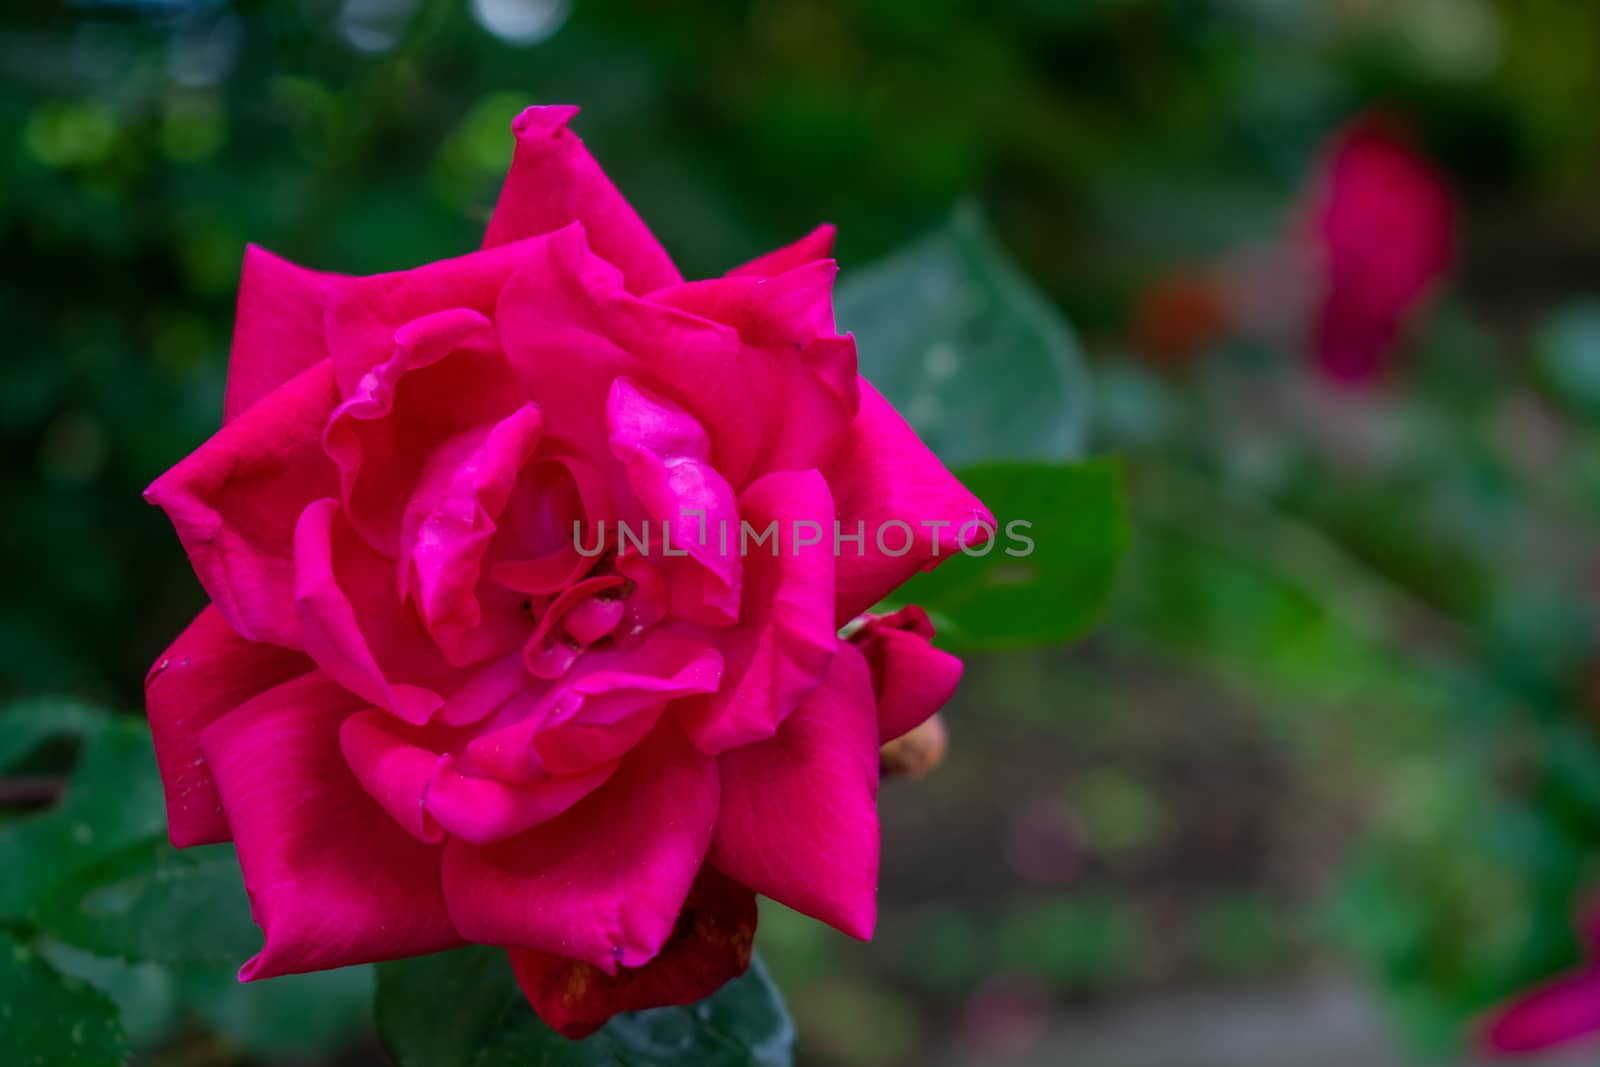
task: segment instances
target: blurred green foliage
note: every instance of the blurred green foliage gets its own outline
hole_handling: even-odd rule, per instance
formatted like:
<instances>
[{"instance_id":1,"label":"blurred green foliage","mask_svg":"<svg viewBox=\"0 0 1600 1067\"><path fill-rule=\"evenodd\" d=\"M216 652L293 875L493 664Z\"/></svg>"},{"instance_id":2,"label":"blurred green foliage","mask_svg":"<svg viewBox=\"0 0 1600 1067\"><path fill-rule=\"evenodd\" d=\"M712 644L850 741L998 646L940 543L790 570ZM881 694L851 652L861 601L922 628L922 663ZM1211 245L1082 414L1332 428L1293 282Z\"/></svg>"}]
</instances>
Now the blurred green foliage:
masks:
<instances>
[{"instance_id":1,"label":"blurred green foliage","mask_svg":"<svg viewBox=\"0 0 1600 1067\"><path fill-rule=\"evenodd\" d=\"M173 1063L235 1060L247 1055L277 1058L314 1056L348 1044L368 1024L372 969L359 967L248 986L238 984L236 970L260 945L232 847L218 844L176 853L167 842L161 789L148 731L140 720L69 701L39 700L0 710L0 782L12 787L0 805L0 865L7 871L0 895L0 1049L7 1062L99 1067L123 1063L127 1049L168 1048ZM18 792L32 789L51 802L38 812L17 812Z\"/></svg>"}]
</instances>

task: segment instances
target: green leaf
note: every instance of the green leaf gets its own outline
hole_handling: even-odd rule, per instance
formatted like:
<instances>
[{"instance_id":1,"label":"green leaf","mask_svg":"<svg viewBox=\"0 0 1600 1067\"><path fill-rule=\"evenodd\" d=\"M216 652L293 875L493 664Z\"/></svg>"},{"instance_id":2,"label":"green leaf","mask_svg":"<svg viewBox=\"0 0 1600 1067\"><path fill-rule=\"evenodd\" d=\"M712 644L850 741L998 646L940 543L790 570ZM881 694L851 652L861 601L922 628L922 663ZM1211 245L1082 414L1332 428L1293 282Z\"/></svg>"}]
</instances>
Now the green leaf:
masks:
<instances>
[{"instance_id":1,"label":"green leaf","mask_svg":"<svg viewBox=\"0 0 1600 1067\"><path fill-rule=\"evenodd\" d=\"M1021 273L994 241L978 210L970 204L959 207L944 225L883 261L848 275L839 287L836 304L839 325L856 333L861 371L897 407L941 460L952 467L1001 459L1061 460L1080 454L1088 423L1088 376L1068 324Z\"/></svg>"},{"instance_id":2,"label":"green leaf","mask_svg":"<svg viewBox=\"0 0 1600 1067\"><path fill-rule=\"evenodd\" d=\"M107 716L105 712L73 699L36 699L9 705L0 714L0 771L8 770L45 742L56 738L81 736L104 724Z\"/></svg>"},{"instance_id":3,"label":"green leaf","mask_svg":"<svg viewBox=\"0 0 1600 1067\"><path fill-rule=\"evenodd\" d=\"M235 852L225 844L174 850L163 837L144 841L84 867L58 883L37 904L35 918L40 927L59 940L102 956L175 964L194 963L236 967L260 948L261 936L251 917Z\"/></svg>"},{"instance_id":4,"label":"green leaf","mask_svg":"<svg viewBox=\"0 0 1600 1067\"><path fill-rule=\"evenodd\" d=\"M1553 317L1543 328L1537 340L1535 355L1536 370L1554 396L1577 414L1594 422L1600 422L1600 304L1589 302L1572 306Z\"/></svg>"},{"instance_id":5,"label":"green leaf","mask_svg":"<svg viewBox=\"0 0 1600 1067\"><path fill-rule=\"evenodd\" d=\"M1112 460L1094 460L1073 464L999 463L961 469L960 478L994 513L999 530L982 555L957 554L932 572L917 576L895 595L898 602L919 604L937 616L943 644L968 648L1002 648L1057 643L1079 636L1095 623L1109 595L1128 539L1120 466ZM958 531L943 532L953 541Z\"/></svg>"},{"instance_id":6,"label":"green leaf","mask_svg":"<svg viewBox=\"0 0 1600 1067\"><path fill-rule=\"evenodd\" d=\"M781 998L758 958L748 972L699 1004L621 1015L588 1039L576 1042L561 1037L538 1020L518 989L504 950L474 945L456 951L380 965L376 1013L380 1033L399 1067L433 1067L440 1064L469 1064L475 1067L788 1067L793 1062L794 1031Z\"/></svg>"},{"instance_id":7,"label":"green leaf","mask_svg":"<svg viewBox=\"0 0 1600 1067\"><path fill-rule=\"evenodd\" d=\"M56 883L112 852L165 833L165 814L160 781L147 726L142 720L109 716L84 718L78 705L41 706L35 714L7 713L0 722L0 732L10 737L13 752L35 746L49 734L40 732L39 719L51 717L52 706L60 710L60 721L85 734L84 748L72 778L61 800L50 810L0 827L0 867L7 875L0 883L0 918L27 918Z\"/></svg>"},{"instance_id":8,"label":"green leaf","mask_svg":"<svg viewBox=\"0 0 1600 1067\"><path fill-rule=\"evenodd\" d=\"M583 1044L602 1043L609 1058L594 1058L593 1063L639 1064L643 1067L675 1067L686 1063L708 1067L786 1067L793 1063L794 1030L781 997L759 958L753 958L749 971L699 1004L621 1015ZM512 1067L512 1060L480 1060L480 1067Z\"/></svg>"},{"instance_id":9,"label":"green leaf","mask_svg":"<svg viewBox=\"0 0 1600 1067\"><path fill-rule=\"evenodd\" d=\"M488 946L470 946L458 950L379 964L375 1013L379 1031L399 1067L429 1067L436 1064L469 1064L474 1050L484 1045L500 1027L501 1020L521 999L505 950Z\"/></svg>"},{"instance_id":10,"label":"green leaf","mask_svg":"<svg viewBox=\"0 0 1600 1067\"><path fill-rule=\"evenodd\" d=\"M85 982L106 994L116 1007L126 1042L134 1049L152 1047L171 1035L182 1019L176 984L169 970L152 963L133 963L91 954L57 941L40 939L31 946L53 967L67 977Z\"/></svg>"},{"instance_id":11,"label":"green leaf","mask_svg":"<svg viewBox=\"0 0 1600 1067\"><path fill-rule=\"evenodd\" d=\"M115 1067L125 1061L124 1043L115 1008L110 999L96 989L58 973L33 950L0 933L0 1062L15 1067Z\"/></svg>"},{"instance_id":12,"label":"green leaf","mask_svg":"<svg viewBox=\"0 0 1600 1067\"><path fill-rule=\"evenodd\" d=\"M323 1060L327 1051L355 1040L369 1024L374 982L373 967L355 966L246 983L237 980L237 966L208 971L186 966L179 974L184 1003L231 1043L265 1062Z\"/></svg>"}]
</instances>

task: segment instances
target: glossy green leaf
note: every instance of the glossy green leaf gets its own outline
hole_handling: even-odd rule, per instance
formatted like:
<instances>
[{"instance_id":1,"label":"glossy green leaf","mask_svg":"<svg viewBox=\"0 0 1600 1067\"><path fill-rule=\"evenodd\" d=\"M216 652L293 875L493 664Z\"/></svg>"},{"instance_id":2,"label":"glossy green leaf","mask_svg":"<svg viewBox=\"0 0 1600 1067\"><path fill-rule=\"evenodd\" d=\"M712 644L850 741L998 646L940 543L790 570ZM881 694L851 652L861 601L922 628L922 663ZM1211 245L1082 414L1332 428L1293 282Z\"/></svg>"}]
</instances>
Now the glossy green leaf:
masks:
<instances>
[{"instance_id":1,"label":"glossy green leaf","mask_svg":"<svg viewBox=\"0 0 1600 1067\"><path fill-rule=\"evenodd\" d=\"M202 964L237 967L260 948L261 936L252 918L233 847L225 844L174 850L164 838L149 839L84 867L56 884L36 908L36 923L55 938L100 955L173 964Z\"/></svg>"},{"instance_id":2,"label":"glossy green leaf","mask_svg":"<svg viewBox=\"0 0 1600 1067\"><path fill-rule=\"evenodd\" d=\"M179 979L184 1005L234 1045L265 1061L316 1060L321 1052L354 1041L369 1024L374 982L373 967L361 966L279 977L266 981L240 983L235 964L212 970L183 967Z\"/></svg>"},{"instance_id":3,"label":"glossy green leaf","mask_svg":"<svg viewBox=\"0 0 1600 1067\"><path fill-rule=\"evenodd\" d=\"M959 477L996 515L997 534L981 548L955 555L930 573L919 575L895 594L897 602L920 604L936 616L943 644L968 648L1002 648L1055 643L1078 637L1096 621L1109 596L1128 537L1120 468L1114 461L1096 460L1073 464L998 463L962 469ZM943 531L953 541L960 531Z\"/></svg>"},{"instance_id":4,"label":"glossy green leaf","mask_svg":"<svg viewBox=\"0 0 1600 1067\"><path fill-rule=\"evenodd\" d=\"M22 1067L116 1067L124 1062L124 1044L115 1006L106 995L79 981L60 974L32 949L0 933L0 1063Z\"/></svg>"},{"instance_id":5,"label":"glossy green leaf","mask_svg":"<svg viewBox=\"0 0 1600 1067\"><path fill-rule=\"evenodd\" d=\"M1594 422L1600 422L1600 303L1589 302L1569 307L1546 323L1537 340L1535 355L1537 371L1555 398L1578 414Z\"/></svg>"},{"instance_id":6,"label":"glossy green leaf","mask_svg":"<svg viewBox=\"0 0 1600 1067\"><path fill-rule=\"evenodd\" d=\"M951 467L1003 459L1058 460L1079 455L1088 426L1088 377L1069 326L998 247L977 209L970 204L959 207L943 226L885 260L845 276L838 290L836 306L840 328L856 333L861 371L904 414L933 451Z\"/></svg>"},{"instance_id":7,"label":"glossy green leaf","mask_svg":"<svg viewBox=\"0 0 1600 1067\"><path fill-rule=\"evenodd\" d=\"M747 974L698 1004L617 1016L595 1035L577 1043L561 1037L538 1020L518 989L504 950L476 945L456 951L380 965L376 1015L380 1033L399 1067L430 1067L441 1064L468 1064L477 1067L787 1067L793 1062L794 1033L785 1006L758 958Z\"/></svg>"},{"instance_id":8,"label":"glossy green leaf","mask_svg":"<svg viewBox=\"0 0 1600 1067\"><path fill-rule=\"evenodd\" d=\"M67 704L60 707L61 721L73 720L73 730L85 733L82 755L61 799L47 811L0 826L0 867L7 875L0 883L0 917L26 918L56 883L113 852L165 833L165 816L161 788L147 726L142 720L110 716L83 718L77 705ZM37 719L50 716L50 708L41 705L37 714L0 716L0 732L24 738L29 748L43 739Z\"/></svg>"},{"instance_id":9,"label":"glossy green leaf","mask_svg":"<svg viewBox=\"0 0 1600 1067\"><path fill-rule=\"evenodd\" d=\"M457 950L382 964L378 967L378 988L375 1010L379 1031L399 1067L428 1067L433 1064L469 1064L473 1053L501 1029L501 1016L514 1013L521 996L504 950L488 946L469 946Z\"/></svg>"},{"instance_id":10,"label":"glossy green leaf","mask_svg":"<svg viewBox=\"0 0 1600 1067\"><path fill-rule=\"evenodd\" d=\"M182 1020L177 988L170 970L152 963L135 963L92 954L57 941L41 939L31 945L48 963L65 976L85 982L106 994L116 1007L128 1046L136 1049L155 1045L172 1033Z\"/></svg>"},{"instance_id":11,"label":"glossy green leaf","mask_svg":"<svg viewBox=\"0 0 1600 1067\"><path fill-rule=\"evenodd\" d=\"M105 723L106 713L89 705L68 699L39 699L10 705L0 712L0 770L10 769L46 741L62 737L79 737Z\"/></svg>"}]
</instances>

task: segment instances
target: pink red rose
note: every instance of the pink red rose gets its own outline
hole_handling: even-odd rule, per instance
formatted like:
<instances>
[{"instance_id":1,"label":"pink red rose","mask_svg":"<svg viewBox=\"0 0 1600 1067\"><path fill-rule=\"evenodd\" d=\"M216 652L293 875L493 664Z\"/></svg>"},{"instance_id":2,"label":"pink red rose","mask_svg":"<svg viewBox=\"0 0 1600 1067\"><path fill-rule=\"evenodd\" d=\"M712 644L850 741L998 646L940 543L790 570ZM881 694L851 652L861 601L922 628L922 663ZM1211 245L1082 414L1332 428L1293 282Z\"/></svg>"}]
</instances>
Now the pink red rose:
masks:
<instances>
[{"instance_id":1,"label":"pink red rose","mask_svg":"<svg viewBox=\"0 0 1600 1067\"><path fill-rule=\"evenodd\" d=\"M857 371L854 340L834 330L829 227L716 279L688 283L567 126L574 108L532 108L515 122L515 157L482 251L398 273L355 278L308 271L253 247L245 259L222 430L153 483L147 494L172 520L211 603L151 670L146 689L175 845L234 840L265 947L240 972L247 979L402 957L471 942L505 945L533 1006L564 1034L583 1035L615 1012L699 999L747 966L758 892L866 938L876 916L878 746L928 718L954 689L961 665L929 644L933 628L915 611L868 622L846 641L838 629L955 546L933 540L937 525L993 521ZM779 549L730 550L689 530L780 527ZM620 539L617 524L671 526L677 550ZM861 544L789 535L801 523L831 529L869 532ZM871 536L887 522L914 533L905 552Z\"/></svg>"},{"instance_id":2,"label":"pink red rose","mask_svg":"<svg viewBox=\"0 0 1600 1067\"><path fill-rule=\"evenodd\" d=\"M1327 148L1314 187L1309 220L1310 238L1321 265L1322 289L1314 311L1313 342L1318 367L1330 378L1347 383L1368 382L1381 376L1407 322L1451 264L1454 256L1454 205L1444 181L1430 163L1378 119L1361 119L1337 133Z\"/></svg>"}]
</instances>

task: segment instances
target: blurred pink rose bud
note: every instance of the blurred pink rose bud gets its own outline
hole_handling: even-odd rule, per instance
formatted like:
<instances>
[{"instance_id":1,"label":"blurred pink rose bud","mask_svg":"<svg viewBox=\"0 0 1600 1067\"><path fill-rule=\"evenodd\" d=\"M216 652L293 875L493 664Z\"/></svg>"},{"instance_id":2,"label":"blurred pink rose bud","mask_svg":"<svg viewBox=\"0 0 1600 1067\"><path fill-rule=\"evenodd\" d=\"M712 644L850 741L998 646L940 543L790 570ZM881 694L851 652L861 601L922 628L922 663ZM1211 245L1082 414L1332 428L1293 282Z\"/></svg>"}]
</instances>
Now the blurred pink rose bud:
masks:
<instances>
[{"instance_id":1,"label":"blurred pink rose bud","mask_svg":"<svg viewBox=\"0 0 1600 1067\"><path fill-rule=\"evenodd\" d=\"M1337 132L1326 147L1310 191L1306 233L1321 264L1322 290L1311 325L1316 364L1330 380L1352 384L1368 383L1381 377L1407 323L1454 260L1455 209L1443 177L1383 119L1365 116Z\"/></svg>"}]
</instances>

